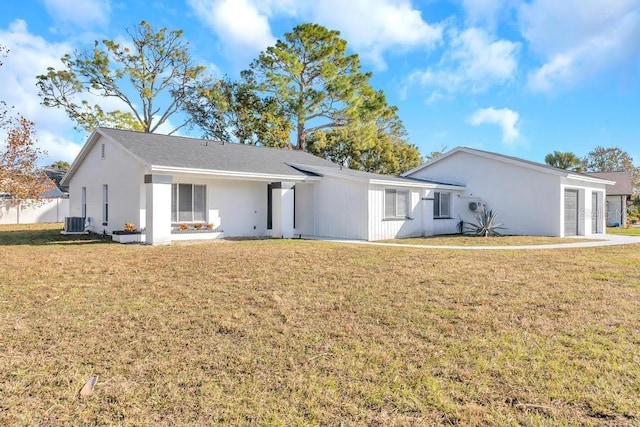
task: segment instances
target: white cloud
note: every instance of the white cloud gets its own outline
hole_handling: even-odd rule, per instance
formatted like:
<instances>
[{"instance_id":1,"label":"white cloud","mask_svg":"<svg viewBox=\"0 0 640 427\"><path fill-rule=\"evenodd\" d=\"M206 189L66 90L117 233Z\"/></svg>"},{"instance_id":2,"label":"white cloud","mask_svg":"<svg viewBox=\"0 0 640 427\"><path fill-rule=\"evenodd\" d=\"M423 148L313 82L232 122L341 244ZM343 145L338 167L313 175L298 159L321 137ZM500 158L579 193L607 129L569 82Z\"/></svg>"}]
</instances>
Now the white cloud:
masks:
<instances>
[{"instance_id":1,"label":"white cloud","mask_svg":"<svg viewBox=\"0 0 640 427\"><path fill-rule=\"evenodd\" d=\"M84 28L90 28L96 25L104 26L108 24L110 11L111 9L109 0L43 0L47 11L57 22L64 23L69 23Z\"/></svg>"},{"instance_id":2,"label":"white cloud","mask_svg":"<svg viewBox=\"0 0 640 427\"><path fill-rule=\"evenodd\" d=\"M518 66L517 57L521 44L502 39L496 39L480 28L470 28L460 33L454 30L450 32L451 41L449 50L438 64L425 70L412 73L409 77L410 82L417 82L426 87L441 89L451 93L456 93L464 91L483 92L495 85L511 83Z\"/></svg>"},{"instance_id":3,"label":"white cloud","mask_svg":"<svg viewBox=\"0 0 640 427\"><path fill-rule=\"evenodd\" d=\"M7 56L3 61L4 65L0 69L0 77L3 83L0 87L0 99L6 101L8 105L14 106L13 113L22 115L35 122L38 136L39 146L49 152L47 159L58 160L72 160L79 150L79 146L63 136L69 133L73 126L63 111L42 106L36 85L36 75L46 72L47 67L60 64L59 60L61 56L73 50L72 46L65 43L49 43L42 38L29 33L26 22L22 20L16 20L9 25L8 29L0 29L0 40L10 50ZM1 140L5 141L5 135L1 135Z\"/></svg>"},{"instance_id":4,"label":"white cloud","mask_svg":"<svg viewBox=\"0 0 640 427\"><path fill-rule=\"evenodd\" d=\"M478 126L484 124L494 124L500 126L502 130L502 141L507 144L510 144L516 141L519 137L519 131L517 127L519 120L519 114L516 112L507 108L497 109L490 107L489 108L479 109L474 112L469 118L469 123L474 126Z\"/></svg>"},{"instance_id":5,"label":"white cloud","mask_svg":"<svg viewBox=\"0 0 640 427\"><path fill-rule=\"evenodd\" d=\"M640 58L640 45L635 41L640 40L640 0L618 0L604 4L598 0L537 0L522 5L519 10L520 29L524 37L529 43L532 50L540 55L544 63L529 75L528 85L533 91L551 92L561 87L576 85L605 71L612 70L631 73Z\"/></svg>"},{"instance_id":6,"label":"white cloud","mask_svg":"<svg viewBox=\"0 0 640 427\"><path fill-rule=\"evenodd\" d=\"M308 13L314 21L326 26L331 29L338 29L350 45L363 59L372 63L379 69L384 69L386 65L384 54L398 50L404 51L420 47L430 49L436 46L442 39L442 26L429 24L423 19L420 10L414 8L408 0L353 0L346 2L342 0L326 0L306 2Z\"/></svg>"},{"instance_id":7,"label":"white cloud","mask_svg":"<svg viewBox=\"0 0 640 427\"><path fill-rule=\"evenodd\" d=\"M215 32L224 44L228 54L252 57L258 52L275 43L275 39L272 34L268 18L270 8L260 10L252 0L216 0L212 1L202 0L188 0L189 4L199 18Z\"/></svg>"},{"instance_id":8,"label":"white cloud","mask_svg":"<svg viewBox=\"0 0 640 427\"><path fill-rule=\"evenodd\" d=\"M354 0L347 2L340 0L315 1L311 0L268 0L264 1L252 0L189 0L189 4L197 16L217 34L225 45L229 54L253 56L258 52L275 43L269 19L276 17L295 16L299 22L311 21L341 32L341 36L349 42L349 46L365 60L382 69L387 66L383 56L391 51L412 49L418 47L433 48L442 39L442 26L432 25L423 20L421 13L418 9L413 8L409 0Z\"/></svg>"},{"instance_id":9,"label":"white cloud","mask_svg":"<svg viewBox=\"0 0 640 427\"><path fill-rule=\"evenodd\" d=\"M494 29L500 14L503 10L513 2L513 0L462 0L462 4L467 16L469 23L473 25L483 25L491 29Z\"/></svg>"}]
</instances>

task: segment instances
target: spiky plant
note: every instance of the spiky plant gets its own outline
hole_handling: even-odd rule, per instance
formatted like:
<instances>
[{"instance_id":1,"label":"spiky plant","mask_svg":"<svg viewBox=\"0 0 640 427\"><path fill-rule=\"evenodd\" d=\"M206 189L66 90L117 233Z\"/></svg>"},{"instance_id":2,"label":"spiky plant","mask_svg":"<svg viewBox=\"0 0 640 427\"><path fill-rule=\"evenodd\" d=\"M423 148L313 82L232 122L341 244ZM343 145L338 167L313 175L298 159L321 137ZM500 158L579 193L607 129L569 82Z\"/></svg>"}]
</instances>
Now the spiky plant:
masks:
<instances>
[{"instance_id":1,"label":"spiky plant","mask_svg":"<svg viewBox=\"0 0 640 427\"><path fill-rule=\"evenodd\" d=\"M503 236L498 230L504 230L505 228L502 223L496 223L497 213L492 210L485 209L475 216L476 220L476 223L465 223L466 227L466 233L484 237L495 236Z\"/></svg>"}]
</instances>

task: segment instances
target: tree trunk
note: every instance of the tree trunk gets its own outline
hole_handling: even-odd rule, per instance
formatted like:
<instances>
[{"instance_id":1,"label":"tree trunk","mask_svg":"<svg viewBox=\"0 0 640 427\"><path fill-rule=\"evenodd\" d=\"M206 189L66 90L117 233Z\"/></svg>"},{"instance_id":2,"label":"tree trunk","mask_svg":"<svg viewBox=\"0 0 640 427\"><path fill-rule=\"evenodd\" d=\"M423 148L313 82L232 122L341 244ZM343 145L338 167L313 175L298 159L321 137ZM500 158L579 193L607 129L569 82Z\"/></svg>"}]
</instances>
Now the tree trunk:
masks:
<instances>
[{"instance_id":1,"label":"tree trunk","mask_svg":"<svg viewBox=\"0 0 640 427\"><path fill-rule=\"evenodd\" d=\"M304 131L304 122L300 121L298 121L297 138L297 144L296 148L299 150L304 151L306 150L305 142L306 144L306 134Z\"/></svg>"}]
</instances>

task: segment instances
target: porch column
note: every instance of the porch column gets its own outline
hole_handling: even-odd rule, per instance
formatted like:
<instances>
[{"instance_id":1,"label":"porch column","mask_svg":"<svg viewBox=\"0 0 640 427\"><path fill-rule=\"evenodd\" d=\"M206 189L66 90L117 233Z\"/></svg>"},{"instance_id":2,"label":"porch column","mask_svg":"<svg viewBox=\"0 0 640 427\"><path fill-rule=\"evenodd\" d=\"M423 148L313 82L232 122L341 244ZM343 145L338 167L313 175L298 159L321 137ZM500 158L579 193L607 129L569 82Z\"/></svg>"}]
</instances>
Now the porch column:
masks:
<instances>
[{"instance_id":1,"label":"porch column","mask_svg":"<svg viewBox=\"0 0 640 427\"><path fill-rule=\"evenodd\" d=\"M162 175L153 175L149 174L144 176L146 199L146 220L145 243L151 245L169 245L171 242L171 192L172 176Z\"/></svg>"},{"instance_id":2,"label":"porch column","mask_svg":"<svg viewBox=\"0 0 640 427\"><path fill-rule=\"evenodd\" d=\"M425 190L421 196L421 201L423 212L423 236L434 236L434 216L433 218L434 199L433 190Z\"/></svg>"},{"instance_id":3,"label":"porch column","mask_svg":"<svg viewBox=\"0 0 640 427\"><path fill-rule=\"evenodd\" d=\"M272 183L272 236L280 238L292 238L294 235L294 183L288 182Z\"/></svg>"}]
</instances>

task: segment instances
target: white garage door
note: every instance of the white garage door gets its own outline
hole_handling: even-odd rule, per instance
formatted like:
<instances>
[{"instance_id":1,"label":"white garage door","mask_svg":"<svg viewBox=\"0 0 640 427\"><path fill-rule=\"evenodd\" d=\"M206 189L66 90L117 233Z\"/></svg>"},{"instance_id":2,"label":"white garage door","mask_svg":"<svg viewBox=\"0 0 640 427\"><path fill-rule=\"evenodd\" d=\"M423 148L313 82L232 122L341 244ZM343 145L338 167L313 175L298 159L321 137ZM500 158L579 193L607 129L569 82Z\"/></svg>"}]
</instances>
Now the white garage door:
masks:
<instances>
[{"instance_id":1,"label":"white garage door","mask_svg":"<svg viewBox=\"0 0 640 427\"><path fill-rule=\"evenodd\" d=\"M565 236L573 236L578 235L578 190L565 190L564 195L564 231Z\"/></svg>"}]
</instances>

